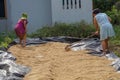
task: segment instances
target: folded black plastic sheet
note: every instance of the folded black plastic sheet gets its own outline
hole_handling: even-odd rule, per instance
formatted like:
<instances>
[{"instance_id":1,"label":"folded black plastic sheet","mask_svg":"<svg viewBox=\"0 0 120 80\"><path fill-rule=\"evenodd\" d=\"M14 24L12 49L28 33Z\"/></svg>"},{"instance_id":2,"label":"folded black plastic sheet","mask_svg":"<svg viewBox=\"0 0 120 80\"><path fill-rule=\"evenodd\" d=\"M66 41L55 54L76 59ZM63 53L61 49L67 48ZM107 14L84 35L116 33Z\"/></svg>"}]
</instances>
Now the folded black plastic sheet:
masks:
<instances>
[{"instance_id":1,"label":"folded black plastic sheet","mask_svg":"<svg viewBox=\"0 0 120 80\"><path fill-rule=\"evenodd\" d=\"M23 79L28 72L29 74L30 68L26 66L25 66L15 63L16 58L11 54L13 53L2 51L0 51L0 80L23 80Z\"/></svg>"},{"instance_id":2,"label":"folded black plastic sheet","mask_svg":"<svg viewBox=\"0 0 120 80\"><path fill-rule=\"evenodd\" d=\"M112 65L116 70L117 71L120 73L120 58L116 59L111 63L111 67Z\"/></svg>"},{"instance_id":3,"label":"folded black plastic sheet","mask_svg":"<svg viewBox=\"0 0 120 80\"><path fill-rule=\"evenodd\" d=\"M77 37L64 36L59 36L55 37L48 37L40 38L45 41L50 41L59 42L70 43L74 42L79 41L82 39Z\"/></svg>"},{"instance_id":4,"label":"folded black plastic sheet","mask_svg":"<svg viewBox=\"0 0 120 80\"><path fill-rule=\"evenodd\" d=\"M11 52L1 51L0 52L0 62L5 61L3 60L8 60L15 61L16 59L16 57L12 55L12 53Z\"/></svg>"},{"instance_id":5,"label":"folded black plastic sheet","mask_svg":"<svg viewBox=\"0 0 120 80\"><path fill-rule=\"evenodd\" d=\"M29 45L34 44L32 45L38 44L42 44L47 42L45 41L44 41L39 38L27 38L26 43L26 45ZM11 45L17 44L19 43L19 39L15 39L13 42L15 43L13 44L11 42Z\"/></svg>"},{"instance_id":6,"label":"folded black plastic sheet","mask_svg":"<svg viewBox=\"0 0 120 80\"><path fill-rule=\"evenodd\" d=\"M57 42L70 43L74 42L79 41L82 39L80 38L75 37L63 36L59 36L57 37L50 37L36 38L27 38L26 44L29 45L34 44L32 45L37 44L43 44L49 42ZM12 45L17 44L19 43L19 39L15 39L11 44ZM12 43L13 43L14 44L12 44Z\"/></svg>"},{"instance_id":7,"label":"folded black plastic sheet","mask_svg":"<svg viewBox=\"0 0 120 80\"><path fill-rule=\"evenodd\" d=\"M88 53L100 53L102 49L101 47L101 43L99 39L97 38L90 38L88 39L82 39L81 41L75 42L71 44L71 49L76 51L77 50L89 50L90 52Z\"/></svg>"},{"instance_id":8,"label":"folded black plastic sheet","mask_svg":"<svg viewBox=\"0 0 120 80\"><path fill-rule=\"evenodd\" d=\"M2 47L0 47L0 50L5 51L7 51L8 48Z\"/></svg>"}]
</instances>

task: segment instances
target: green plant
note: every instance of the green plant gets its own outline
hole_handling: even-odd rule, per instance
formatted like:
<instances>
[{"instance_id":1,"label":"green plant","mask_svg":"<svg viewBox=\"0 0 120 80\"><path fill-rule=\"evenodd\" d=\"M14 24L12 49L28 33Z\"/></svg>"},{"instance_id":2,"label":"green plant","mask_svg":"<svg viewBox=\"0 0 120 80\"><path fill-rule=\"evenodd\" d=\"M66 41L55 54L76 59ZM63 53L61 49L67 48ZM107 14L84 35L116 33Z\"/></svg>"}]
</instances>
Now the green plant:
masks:
<instances>
[{"instance_id":1,"label":"green plant","mask_svg":"<svg viewBox=\"0 0 120 80\"><path fill-rule=\"evenodd\" d=\"M17 38L16 37L14 32L13 31L11 32L5 33L5 32L0 34L0 47L3 47L7 48L9 44L10 43L14 40L13 39Z\"/></svg>"},{"instance_id":2,"label":"green plant","mask_svg":"<svg viewBox=\"0 0 120 80\"><path fill-rule=\"evenodd\" d=\"M4 42L1 42L0 47L4 47L7 48L8 47L8 43Z\"/></svg>"},{"instance_id":3,"label":"green plant","mask_svg":"<svg viewBox=\"0 0 120 80\"><path fill-rule=\"evenodd\" d=\"M82 22L69 24L61 23L57 23L52 26L45 26L39 29L35 32L31 34L28 35L31 37L44 37L59 36L66 36L81 37L85 37L89 35L94 31L95 31L93 25L88 24L83 21Z\"/></svg>"},{"instance_id":4,"label":"green plant","mask_svg":"<svg viewBox=\"0 0 120 80\"><path fill-rule=\"evenodd\" d=\"M107 10L111 10L112 6L117 2L120 1L120 0L93 0L93 8L99 8L104 12L109 11Z\"/></svg>"},{"instance_id":5,"label":"green plant","mask_svg":"<svg viewBox=\"0 0 120 80\"><path fill-rule=\"evenodd\" d=\"M115 6L118 11L120 11L120 1L119 1L115 3Z\"/></svg>"},{"instance_id":6,"label":"green plant","mask_svg":"<svg viewBox=\"0 0 120 80\"><path fill-rule=\"evenodd\" d=\"M4 42L1 42L0 47L4 47L7 48L8 44L13 41L11 39L11 37L10 39L7 35L4 39Z\"/></svg>"},{"instance_id":7,"label":"green plant","mask_svg":"<svg viewBox=\"0 0 120 80\"><path fill-rule=\"evenodd\" d=\"M113 24L118 25L120 24L120 11L117 10L115 6L113 6L111 11L107 11L106 13L111 17L112 21Z\"/></svg>"},{"instance_id":8,"label":"green plant","mask_svg":"<svg viewBox=\"0 0 120 80\"><path fill-rule=\"evenodd\" d=\"M119 37L120 31L119 25L115 25L117 26L114 26L115 33L115 37L112 37L110 40L110 45L109 45L111 50L118 56L120 57L120 40L119 42L120 38L120 35Z\"/></svg>"}]
</instances>

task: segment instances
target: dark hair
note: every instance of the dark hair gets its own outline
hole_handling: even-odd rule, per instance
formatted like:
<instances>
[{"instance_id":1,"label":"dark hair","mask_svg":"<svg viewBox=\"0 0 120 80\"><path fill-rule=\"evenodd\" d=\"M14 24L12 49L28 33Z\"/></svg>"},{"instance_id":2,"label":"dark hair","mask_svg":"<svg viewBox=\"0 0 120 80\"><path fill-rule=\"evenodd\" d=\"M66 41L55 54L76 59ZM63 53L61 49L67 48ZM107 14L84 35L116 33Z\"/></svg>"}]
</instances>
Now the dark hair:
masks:
<instances>
[{"instance_id":1,"label":"dark hair","mask_svg":"<svg viewBox=\"0 0 120 80\"><path fill-rule=\"evenodd\" d=\"M97 8L93 10L93 14L97 14L101 12L102 11L98 8Z\"/></svg>"}]
</instances>

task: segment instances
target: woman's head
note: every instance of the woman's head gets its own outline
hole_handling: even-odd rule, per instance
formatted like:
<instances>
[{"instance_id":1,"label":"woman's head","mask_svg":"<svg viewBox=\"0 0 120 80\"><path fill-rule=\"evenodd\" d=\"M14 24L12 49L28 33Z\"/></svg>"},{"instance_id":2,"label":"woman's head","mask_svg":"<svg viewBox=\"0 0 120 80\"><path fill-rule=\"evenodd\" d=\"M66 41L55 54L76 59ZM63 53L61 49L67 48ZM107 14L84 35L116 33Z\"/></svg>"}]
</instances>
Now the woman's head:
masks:
<instances>
[{"instance_id":1,"label":"woman's head","mask_svg":"<svg viewBox=\"0 0 120 80\"><path fill-rule=\"evenodd\" d=\"M26 13L22 13L22 15L21 19L27 19L27 17L28 17Z\"/></svg>"},{"instance_id":2,"label":"woman's head","mask_svg":"<svg viewBox=\"0 0 120 80\"><path fill-rule=\"evenodd\" d=\"M93 14L97 14L101 12L102 11L98 8L97 8L93 10Z\"/></svg>"}]
</instances>

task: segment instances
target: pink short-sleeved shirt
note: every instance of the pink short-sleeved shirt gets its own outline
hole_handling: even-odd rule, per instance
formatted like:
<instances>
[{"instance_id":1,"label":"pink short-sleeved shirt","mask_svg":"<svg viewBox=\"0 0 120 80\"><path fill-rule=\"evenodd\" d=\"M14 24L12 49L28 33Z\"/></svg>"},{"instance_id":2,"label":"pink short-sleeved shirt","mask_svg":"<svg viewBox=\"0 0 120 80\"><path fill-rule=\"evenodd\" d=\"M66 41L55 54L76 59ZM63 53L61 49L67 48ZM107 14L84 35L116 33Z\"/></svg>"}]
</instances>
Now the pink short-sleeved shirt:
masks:
<instances>
[{"instance_id":1,"label":"pink short-sleeved shirt","mask_svg":"<svg viewBox=\"0 0 120 80\"><path fill-rule=\"evenodd\" d=\"M24 25L25 22L27 24L28 23L27 19L20 19L17 23L15 27L15 31L18 36L20 35L24 35L26 32Z\"/></svg>"}]
</instances>

